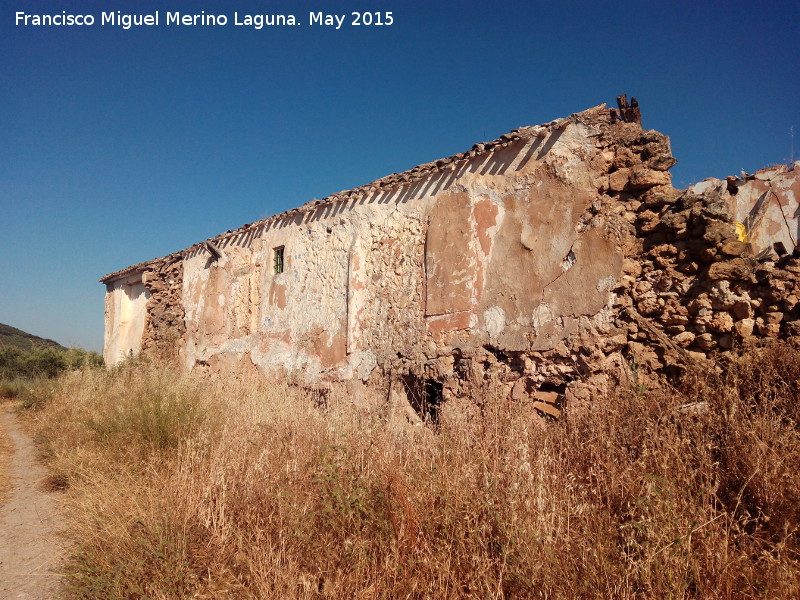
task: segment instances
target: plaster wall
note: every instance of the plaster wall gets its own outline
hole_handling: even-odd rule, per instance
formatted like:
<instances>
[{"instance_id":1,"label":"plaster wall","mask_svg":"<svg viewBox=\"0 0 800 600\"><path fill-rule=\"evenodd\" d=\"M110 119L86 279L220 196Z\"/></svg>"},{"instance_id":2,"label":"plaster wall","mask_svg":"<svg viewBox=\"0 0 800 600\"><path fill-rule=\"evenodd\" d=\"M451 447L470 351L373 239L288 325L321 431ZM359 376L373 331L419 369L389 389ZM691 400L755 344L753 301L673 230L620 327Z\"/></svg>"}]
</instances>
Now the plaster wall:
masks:
<instances>
[{"instance_id":1,"label":"plaster wall","mask_svg":"<svg viewBox=\"0 0 800 600\"><path fill-rule=\"evenodd\" d=\"M289 369L310 380L368 379L379 364L387 371L398 358L422 362L460 348L478 348L486 344L513 351L550 348L575 331L581 318L599 318L612 299L611 288L622 272L622 252L610 220L590 217L593 200L608 184L607 172L614 155L604 154L596 141L608 112L599 109L585 112L583 120L563 120L556 126L527 128L513 143L463 162L451 164L422 179L389 189L376 188L346 202L332 203L218 241L221 258L199 245L184 256L182 293L186 326L184 359L188 368L202 366L212 369L255 365L263 370ZM273 262L275 247L285 248L284 272L276 274Z\"/></svg>"},{"instance_id":2,"label":"plaster wall","mask_svg":"<svg viewBox=\"0 0 800 600\"><path fill-rule=\"evenodd\" d=\"M128 357L137 355L141 351L146 315L146 307L150 294L142 282L142 273L135 274L108 284L105 300L105 320L106 324L104 346L104 357L106 364L113 365Z\"/></svg>"}]
</instances>

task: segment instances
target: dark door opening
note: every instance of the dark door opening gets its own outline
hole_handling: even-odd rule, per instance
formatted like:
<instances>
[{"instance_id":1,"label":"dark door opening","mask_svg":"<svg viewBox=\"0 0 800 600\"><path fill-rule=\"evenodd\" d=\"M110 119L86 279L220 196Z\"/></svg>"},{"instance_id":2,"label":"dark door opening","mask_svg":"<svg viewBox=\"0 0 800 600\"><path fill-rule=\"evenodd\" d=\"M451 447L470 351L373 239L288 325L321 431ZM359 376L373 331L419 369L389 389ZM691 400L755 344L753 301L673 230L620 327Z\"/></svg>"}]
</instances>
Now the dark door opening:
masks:
<instances>
[{"instance_id":1,"label":"dark door opening","mask_svg":"<svg viewBox=\"0 0 800 600\"><path fill-rule=\"evenodd\" d=\"M428 421L435 424L438 423L439 409L443 399L443 384L433 379L425 379L412 375L403 375L402 380L407 399L414 410L424 421Z\"/></svg>"}]
</instances>

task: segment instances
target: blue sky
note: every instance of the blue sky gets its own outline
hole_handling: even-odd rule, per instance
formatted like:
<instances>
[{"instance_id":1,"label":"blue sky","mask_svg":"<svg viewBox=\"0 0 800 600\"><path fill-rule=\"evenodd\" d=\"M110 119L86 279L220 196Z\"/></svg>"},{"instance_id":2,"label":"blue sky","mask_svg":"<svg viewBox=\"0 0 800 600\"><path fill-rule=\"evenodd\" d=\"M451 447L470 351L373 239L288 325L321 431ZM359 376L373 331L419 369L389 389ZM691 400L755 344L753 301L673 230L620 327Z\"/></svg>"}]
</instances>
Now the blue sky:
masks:
<instances>
[{"instance_id":1,"label":"blue sky","mask_svg":"<svg viewBox=\"0 0 800 600\"><path fill-rule=\"evenodd\" d=\"M183 248L228 229L469 147L519 126L542 123L629 94L639 98L645 126L669 134L678 164L671 170L677 188L701 179L756 170L791 158L790 126L795 130L795 160L800 156L800 2L505 2L390 2L336 1L296 2L235 0L198 2L1 0L0 27L0 321L66 344L97 350L102 348L104 287L96 280L108 272ZM308 12L343 13L392 10L392 27L309 27ZM92 13L98 21L93 27L17 27L14 13L61 13ZM233 14L290 13L299 16L302 26L258 29L233 26ZM101 11L161 14L160 27L125 29L98 25ZM165 27L165 11L200 12L227 14L227 27Z\"/></svg>"}]
</instances>

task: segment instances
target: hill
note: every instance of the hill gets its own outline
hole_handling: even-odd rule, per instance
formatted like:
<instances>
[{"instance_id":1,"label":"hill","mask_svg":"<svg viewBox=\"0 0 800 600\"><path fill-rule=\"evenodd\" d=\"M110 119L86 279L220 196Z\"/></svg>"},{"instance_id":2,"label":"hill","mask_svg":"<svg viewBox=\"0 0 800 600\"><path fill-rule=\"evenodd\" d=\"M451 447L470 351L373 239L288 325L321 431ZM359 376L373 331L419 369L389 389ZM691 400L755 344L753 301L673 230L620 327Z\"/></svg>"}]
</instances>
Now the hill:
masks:
<instances>
[{"instance_id":1,"label":"hill","mask_svg":"<svg viewBox=\"0 0 800 600\"><path fill-rule=\"evenodd\" d=\"M52 340L39 337L16 328L0 323L0 348L4 348L11 347L23 350L42 349L50 349L67 350L67 348Z\"/></svg>"}]
</instances>

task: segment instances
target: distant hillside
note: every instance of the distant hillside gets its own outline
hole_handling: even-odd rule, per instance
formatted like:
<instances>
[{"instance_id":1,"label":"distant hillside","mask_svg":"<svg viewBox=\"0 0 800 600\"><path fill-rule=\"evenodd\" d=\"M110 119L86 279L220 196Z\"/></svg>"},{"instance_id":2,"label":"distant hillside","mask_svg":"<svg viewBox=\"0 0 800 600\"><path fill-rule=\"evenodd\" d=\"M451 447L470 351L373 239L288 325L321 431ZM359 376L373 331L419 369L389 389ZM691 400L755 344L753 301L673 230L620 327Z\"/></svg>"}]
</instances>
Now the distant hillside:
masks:
<instances>
[{"instance_id":1,"label":"distant hillside","mask_svg":"<svg viewBox=\"0 0 800 600\"><path fill-rule=\"evenodd\" d=\"M0 348L7 347L14 347L24 350L53 348L54 349L66 350L66 348L52 340L39 337L10 326L0 323Z\"/></svg>"}]
</instances>

